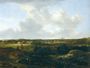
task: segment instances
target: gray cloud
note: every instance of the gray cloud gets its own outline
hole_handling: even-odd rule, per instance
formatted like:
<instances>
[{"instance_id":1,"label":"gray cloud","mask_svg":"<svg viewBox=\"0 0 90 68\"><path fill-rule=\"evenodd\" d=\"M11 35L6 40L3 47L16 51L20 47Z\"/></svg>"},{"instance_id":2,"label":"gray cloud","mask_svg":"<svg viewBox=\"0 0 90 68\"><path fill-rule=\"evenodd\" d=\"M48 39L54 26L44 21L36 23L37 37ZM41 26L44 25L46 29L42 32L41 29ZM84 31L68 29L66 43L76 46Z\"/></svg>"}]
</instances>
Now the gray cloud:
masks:
<instances>
[{"instance_id":1,"label":"gray cloud","mask_svg":"<svg viewBox=\"0 0 90 68\"><path fill-rule=\"evenodd\" d=\"M65 0L0 0L0 3L11 3L24 4L28 4L29 5L30 4L37 7L38 8L44 7L47 6L54 5L60 2L60 3Z\"/></svg>"},{"instance_id":2,"label":"gray cloud","mask_svg":"<svg viewBox=\"0 0 90 68\"><path fill-rule=\"evenodd\" d=\"M35 2L39 3L43 3L41 2L46 3L47 3L59 1L64 1L62 0L0 0L0 3L8 3L12 2L21 3L25 3L34 2L35 4Z\"/></svg>"},{"instance_id":3,"label":"gray cloud","mask_svg":"<svg viewBox=\"0 0 90 68\"><path fill-rule=\"evenodd\" d=\"M33 1L31 0L0 0L0 3L3 3L10 2L8 3L12 2L21 3L25 3Z\"/></svg>"}]
</instances>

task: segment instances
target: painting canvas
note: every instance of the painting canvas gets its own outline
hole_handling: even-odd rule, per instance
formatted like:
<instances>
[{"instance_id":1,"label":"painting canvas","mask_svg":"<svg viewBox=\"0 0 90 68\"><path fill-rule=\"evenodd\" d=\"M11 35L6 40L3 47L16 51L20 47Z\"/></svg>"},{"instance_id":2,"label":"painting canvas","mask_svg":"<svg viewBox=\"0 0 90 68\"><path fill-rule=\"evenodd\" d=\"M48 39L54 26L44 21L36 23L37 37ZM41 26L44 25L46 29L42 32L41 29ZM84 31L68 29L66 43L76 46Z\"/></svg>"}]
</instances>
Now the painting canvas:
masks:
<instances>
[{"instance_id":1,"label":"painting canvas","mask_svg":"<svg viewBox=\"0 0 90 68\"><path fill-rule=\"evenodd\" d=\"M0 68L90 68L90 21L90 0L0 0Z\"/></svg>"}]
</instances>

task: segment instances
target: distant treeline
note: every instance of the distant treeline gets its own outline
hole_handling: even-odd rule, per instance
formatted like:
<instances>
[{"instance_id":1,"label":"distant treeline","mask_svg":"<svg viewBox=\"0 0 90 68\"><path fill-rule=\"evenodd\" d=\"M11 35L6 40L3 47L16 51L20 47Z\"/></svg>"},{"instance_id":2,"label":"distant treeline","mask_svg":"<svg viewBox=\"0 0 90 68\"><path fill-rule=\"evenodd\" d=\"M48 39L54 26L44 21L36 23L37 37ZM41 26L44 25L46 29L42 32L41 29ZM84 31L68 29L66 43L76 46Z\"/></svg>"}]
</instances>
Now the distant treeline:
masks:
<instances>
[{"instance_id":1,"label":"distant treeline","mask_svg":"<svg viewBox=\"0 0 90 68\"><path fill-rule=\"evenodd\" d=\"M22 39L12 40L14 39L8 40L0 40L0 45L2 43L6 44L10 43L14 44L18 43L25 44L34 43L41 44L45 43L43 44L58 44L62 43L71 44L90 44L90 38L84 38L80 39Z\"/></svg>"}]
</instances>

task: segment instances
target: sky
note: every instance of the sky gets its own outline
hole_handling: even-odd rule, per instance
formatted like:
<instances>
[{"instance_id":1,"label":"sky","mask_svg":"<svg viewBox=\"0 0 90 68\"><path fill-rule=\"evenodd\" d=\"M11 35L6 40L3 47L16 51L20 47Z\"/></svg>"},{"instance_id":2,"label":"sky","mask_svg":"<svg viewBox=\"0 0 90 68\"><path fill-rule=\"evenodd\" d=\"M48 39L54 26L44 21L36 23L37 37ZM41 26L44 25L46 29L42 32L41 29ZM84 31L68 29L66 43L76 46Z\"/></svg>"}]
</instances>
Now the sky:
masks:
<instances>
[{"instance_id":1,"label":"sky","mask_svg":"<svg viewBox=\"0 0 90 68\"><path fill-rule=\"evenodd\" d=\"M90 7L89 0L0 0L0 39L55 39L68 38L72 39L73 38L79 38L90 37L90 21Z\"/></svg>"}]
</instances>

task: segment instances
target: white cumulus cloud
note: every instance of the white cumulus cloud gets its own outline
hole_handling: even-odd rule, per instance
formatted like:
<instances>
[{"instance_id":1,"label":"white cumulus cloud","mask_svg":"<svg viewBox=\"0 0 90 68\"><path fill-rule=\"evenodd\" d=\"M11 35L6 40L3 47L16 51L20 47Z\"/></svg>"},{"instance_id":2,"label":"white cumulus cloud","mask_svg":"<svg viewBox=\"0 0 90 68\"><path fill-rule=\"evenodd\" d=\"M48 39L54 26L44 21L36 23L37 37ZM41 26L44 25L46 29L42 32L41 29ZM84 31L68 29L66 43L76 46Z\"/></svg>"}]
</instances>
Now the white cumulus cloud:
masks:
<instances>
[{"instance_id":1,"label":"white cumulus cloud","mask_svg":"<svg viewBox=\"0 0 90 68\"><path fill-rule=\"evenodd\" d=\"M21 23L20 27L22 32L25 34L26 34L26 33L30 35L28 36L32 35L30 36L34 38L36 37L33 37L34 35L38 37L37 38L62 38L62 37L64 38L71 37L71 35L73 35L75 31L75 30L79 24L80 22L80 17L81 19L80 15L76 14L75 16L69 16L67 12L63 10L59 10L61 9L54 11L56 12L50 13L47 8L39 9L38 10L35 6L29 5L27 6L25 5L26 8L29 8L27 9L22 9L28 13L28 18L25 22ZM30 6L30 9L29 7ZM31 8L32 7L34 8Z\"/></svg>"}]
</instances>

